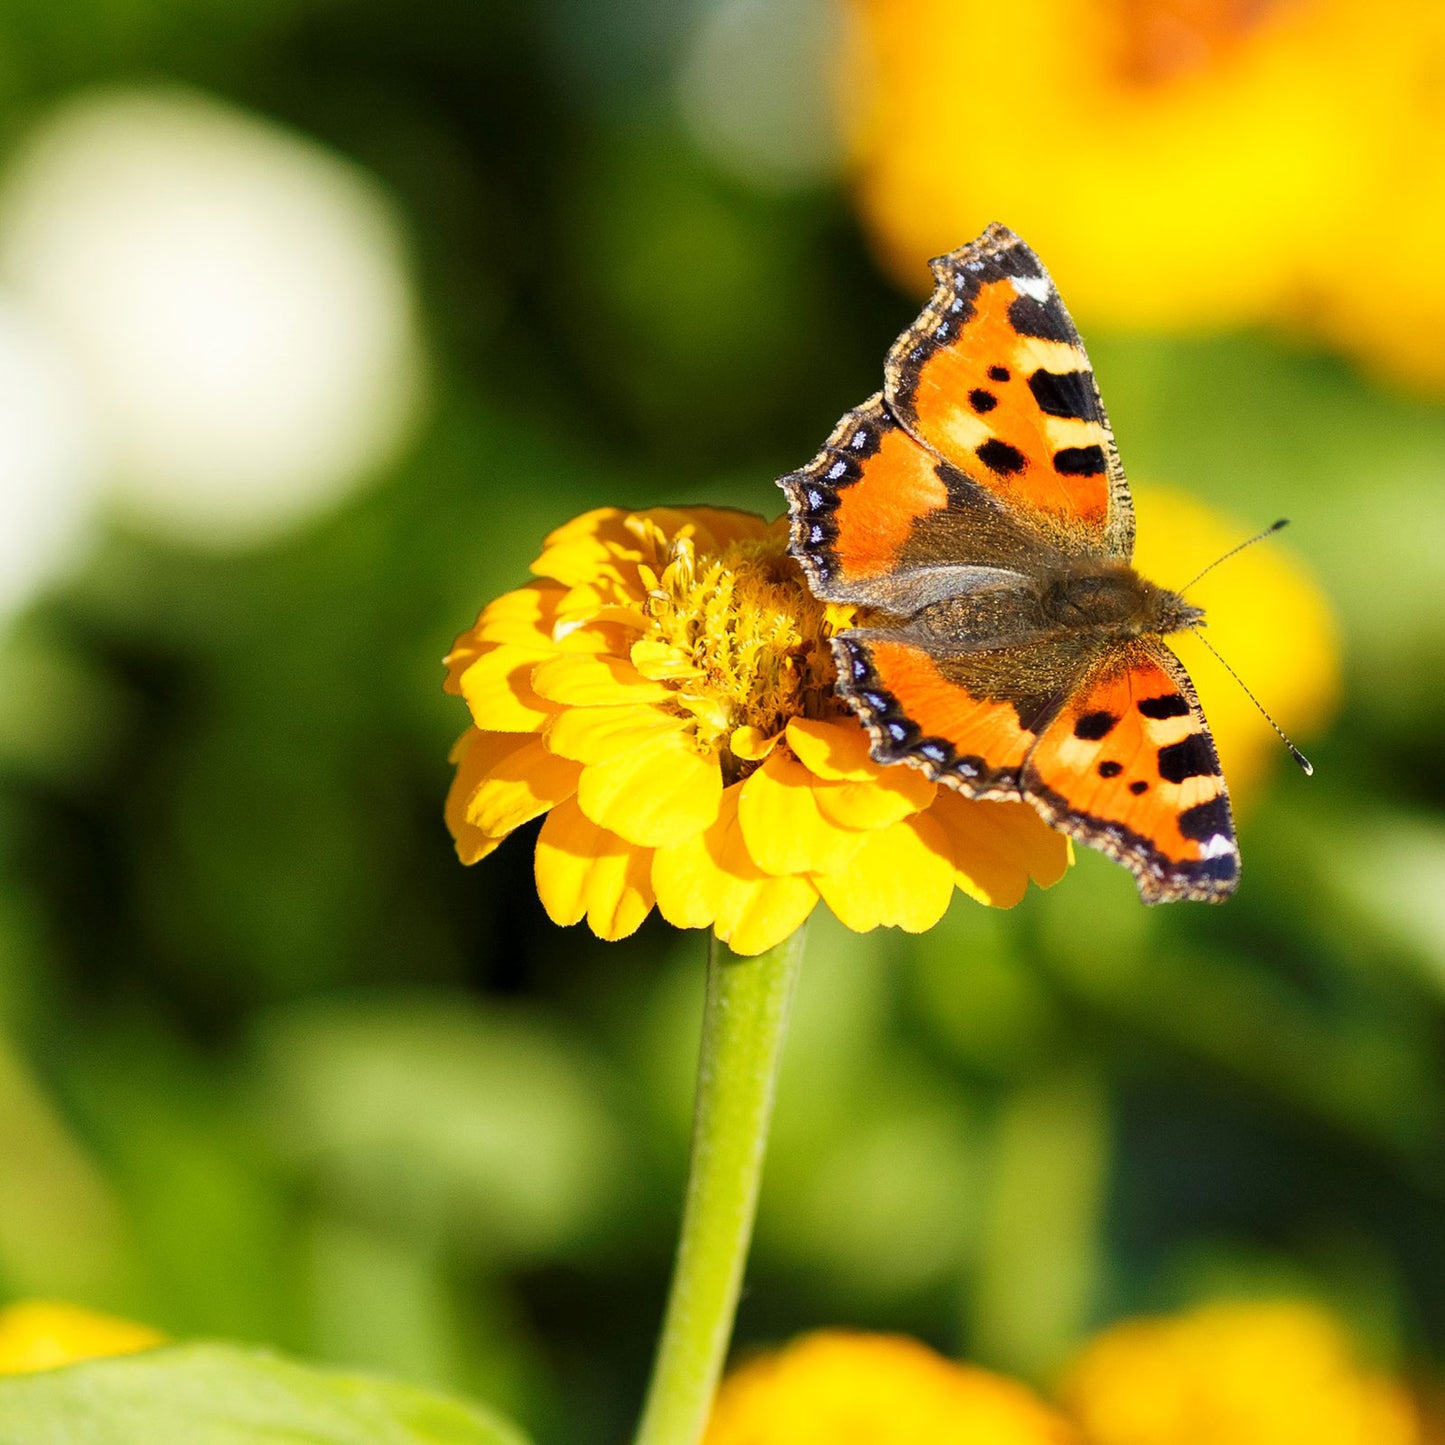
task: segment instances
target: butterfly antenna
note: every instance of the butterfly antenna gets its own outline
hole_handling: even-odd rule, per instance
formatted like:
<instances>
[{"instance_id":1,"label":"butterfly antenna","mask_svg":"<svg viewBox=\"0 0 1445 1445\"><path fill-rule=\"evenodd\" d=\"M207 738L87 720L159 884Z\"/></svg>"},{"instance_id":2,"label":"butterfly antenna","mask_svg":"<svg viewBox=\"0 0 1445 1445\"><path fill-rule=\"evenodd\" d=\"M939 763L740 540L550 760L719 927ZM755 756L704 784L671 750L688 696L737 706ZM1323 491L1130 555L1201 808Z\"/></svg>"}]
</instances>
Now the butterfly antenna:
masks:
<instances>
[{"instance_id":1,"label":"butterfly antenna","mask_svg":"<svg viewBox=\"0 0 1445 1445\"><path fill-rule=\"evenodd\" d=\"M1215 657L1241 688L1286 746L1295 761L1307 777L1313 775L1314 767L1283 731L1268 711L1230 665L1208 640L1197 626L1189 629ZM1269 530L1277 530L1281 523Z\"/></svg>"},{"instance_id":2,"label":"butterfly antenna","mask_svg":"<svg viewBox=\"0 0 1445 1445\"><path fill-rule=\"evenodd\" d=\"M1280 519L1256 535L1233 547L1207 566L1178 592L1181 596L1211 571L1240 552L1260 541L1276 533L1288 525L1288 519Z\"/></svg>"}]
</instances>

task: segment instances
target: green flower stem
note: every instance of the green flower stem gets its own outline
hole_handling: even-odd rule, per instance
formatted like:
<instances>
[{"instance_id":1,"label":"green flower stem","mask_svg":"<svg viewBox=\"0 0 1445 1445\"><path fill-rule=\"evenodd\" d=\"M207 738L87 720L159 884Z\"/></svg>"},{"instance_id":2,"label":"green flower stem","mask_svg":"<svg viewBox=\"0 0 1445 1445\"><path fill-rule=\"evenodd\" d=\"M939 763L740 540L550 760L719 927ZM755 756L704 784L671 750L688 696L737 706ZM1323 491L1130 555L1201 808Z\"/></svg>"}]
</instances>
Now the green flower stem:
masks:
<instances>
[{"instance_id":1,"label":"green flower stem","mask_svg":"<svg viewBox=\"0 0 1445 1445\"><path fill-rule=\"evenodd\" d=\"M751 1236L789 1006L802 955L804 930L760 956L742 959L711 938L689 1177L673 1280L636 1445L695 1445L703 1434L727 1352Z\"/></svg>"}]
</instances>

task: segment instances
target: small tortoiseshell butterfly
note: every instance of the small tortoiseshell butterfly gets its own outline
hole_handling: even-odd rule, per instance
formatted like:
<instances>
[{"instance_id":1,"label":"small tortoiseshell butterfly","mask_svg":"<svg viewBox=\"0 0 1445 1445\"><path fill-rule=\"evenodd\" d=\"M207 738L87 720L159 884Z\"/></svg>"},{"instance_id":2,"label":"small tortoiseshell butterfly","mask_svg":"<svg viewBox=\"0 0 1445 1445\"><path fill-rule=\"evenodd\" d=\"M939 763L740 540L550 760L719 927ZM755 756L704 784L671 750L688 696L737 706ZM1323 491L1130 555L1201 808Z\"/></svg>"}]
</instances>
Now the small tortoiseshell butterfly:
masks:
<instances>
[{"instance_id":1,"label":"small tortoiseshell butterfly","mask_svg":"<svg viewBox=\"0 0 1445 1445\"><path fill-rule=\"evenodd\" d=\"M887 356L884 390L846 415L809 466L780 480L791 505L791 548L819 598L868 608L859 625L833 638L840 692L867 725L878 762L907 762L974 799L1027 799L1049 823L1131 868L1145 900L1223 900L1236 887L1240 856L1217 752L1189 677L1162 638L1202 622L1202 610L1140 576L1131 565L1135 521L1130 492L1085 350L1051 279L1034 253L1013 232L996 223L970 244L931 263L937 284L930 303Z\"/></svg>"}]
</instances>

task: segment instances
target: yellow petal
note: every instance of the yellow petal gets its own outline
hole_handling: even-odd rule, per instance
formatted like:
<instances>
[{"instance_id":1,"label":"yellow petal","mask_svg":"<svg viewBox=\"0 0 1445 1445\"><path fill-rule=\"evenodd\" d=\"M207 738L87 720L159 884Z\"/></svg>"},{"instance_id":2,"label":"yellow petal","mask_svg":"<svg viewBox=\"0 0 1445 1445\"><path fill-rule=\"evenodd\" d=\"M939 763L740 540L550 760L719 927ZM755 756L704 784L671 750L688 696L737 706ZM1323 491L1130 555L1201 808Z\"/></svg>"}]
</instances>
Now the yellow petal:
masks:
<instances>
[{"instance_id":1,"label":"yellow petal","mask_svg":"<svg viewBox=\"0 0 1445 1445\"><path fill-rule=\"evenodd\" d=\"M849 861L867 836L862 831L841 827L823 815L814 792L814 775L784 749L776 749L742 785L738 806L739 824L750 855L758 867L771 876L837 872Z\"/></svg>"},{"instance_id":2,"label":"yellow petal","mask_svg":"<svg viewBox=\"0 0 1445 1445\"><path fill-rule=\"evenodd\" d=\"M550 754L541 738L528 738L520 748L511 748L486 760L481 779L466 807L466 821L492 837L501 837L574 794L581 769L577 763ZM481 733L482 739L499 735Z\"/></svg>"},{"instance_id":3,"label":"yellow petal","mask_svg":"<svg viewBox=\"0 0 1445 1445\"><path fill-rule=\"evenodd\" d=\"M769 949L795 932L817 904L817 889L803 877L775 878L763 873L751 859L737 819L741 785L732 785L723 794L717 819L707 831L673 847L660 849L654 855L652 876L660 913L677 927L699 927L714 924L717 935L739 954L753 955Z\"/></svg>"},{"instance_id":4,"label":"yellow petal","mask_svg":"<svg viewBox=\"0 0 1445 1445\"><path fill-rule=\"evenodd\" d=\"M549 652L509 645L486 645L484 650L459 676L459 691L466 701L476 726L488 731L505 732L538 731L557 710L537 694L531 684L531 678L538 665L553 655Z\"/></svg>"},{"instance_id":5,"label":"yellow petal","mask_svg":"<svg viewBox=\"0 0 1445 1445\"><path fill-rule=\"evenodd\" d=\"M952 851L943 828L927 814L920 814L883 829L865 834L865 842L842 871L814 879L825 902L844 925L859 933L880 926L897 926L909 932L922 932L936 924L949 906L955 879Z\"/></svg>"},{"instance_id":6,"label":"yellow petal","mask_svg":"<svg viewBox=\"0 0 1445 1445\"><path fill-rule=\"evenodd\" d=\"M531 675L531 686L540 697L554 703L582 707L665 701L673 694L665 685L642 677L627 658L603 655L565 655L553 657L537 666Z\"/></svg>"},{"instance_id":7,"label":"yellow petal","mask_svg":"<svg viewBox=\"0 0 1445 1445\"><path fill-rule=\"evenodd\" d=\"M65 1303L26 1299L0 1309L0 1376L44 1371L85 1360L133 1353L166 1343L164 1335L146 1326ZM62 1426L58 1432L46 1429L44 1434L71 1433Z\"/></svg>"},{"instance_id":8,"label":"yellow petal","mask_svg":"<svg viewBox=\"0 0 1445 1445\"><path fill-rule=\"evenodd\" d=\"M640 846L661 847L676 844L708 827L717 816L722 789L721 772L715 756L699 754L686 732L664 733L627 752L583 768L577 792L580 808L593 822Z\"/></svg>"},{"instance_id":9,"label":"yellow petal","mask_svg":"<svg viewBox=\"0 0 1445 1445\"><path fill-rule=\"evenodd\" d=\"M688 720L665 713L649 704L569 709L555 715L546 734L547 747L558 755L584 763L601 763L669 733L681 731L688 726Z\"/></svg>"},{"instance_id":10,"label":"yellow petal","mask_svg":"<svg viewBox=\"0 0 1445 1445\"><path fill-rule=\"evenodd\" d=\"M776 523L769 523L755 514L727 508L697 507L686 509L686 515L699 551L717 552L738 541L761 539Z\"/></svg>"},{"instance_id":11,"label":"yellow petal","mask_svg":"<svg viewBox=\"0 0 1445 1445\"><path fill-rule=\"evenodd\" d=\"M544 647L551 641L558 605L565 594L565 589L553 583L536 582L502 595L489 604L482 612L472 633L479 641Z\"/></svg>"},{"instance_id":12,"label":"yellow petal","mask_svg":"<svg viewBox=\"0 0 1445 1445\"><path fill-rule=\"evenodd\" d=\"M1021 802L986 802L969 800L947 788L941 788L928 815L944 828L953 852L957 886L976 900L996 907L1009 908L1021 901L1031 877L1040 887L1049 887L1060 879L1073 859L1068 837L1047 826L1031 805Z\"/></svg>"},{"instance_id":13,"label":"yellow petal","mask_svg":"<svg viewBox=\"0 0 1445 1445\"><path fill-rule=\"evenodd\" d=\"M650 877L651 851L634 847L587 819L572 798L554 807L543 825L536 844L535 875L540 899L553 922L563 926L574 924L585 916L594 934L612 941L633 934L652 909L654 898Z\"/></svg>"},{"instance_id":14,"label":"yellow petal","mask_svg":"<svg viewBox=\"0 0 1445 1445\"><path fill-rule=\"evenodd\" d=\"M457 767L446 798L444 816L459 858L467 866L487 856L499 846L503 837L490 835L467 819L467 811L471 800L490 768L509 752L519 751L533 741L529 735L505 736L469 728L453 747L450 759Z\"/></svg>"},{"instance_id":15,"label":"yellow petal","mask_svg":"<svg viewBox=\"0 0 1445 1445\"><path fill-rule=\"evenodd\" d=\"M657 849L653 854L652 882L659 911L672 926L683 928L700 928L712 925L724 880L720 867L714 857L710 840L719 823L678 844ZM723 795L719 820L725 812L735 818L735 803L728 800L738 790L735 785Z\"/></svg>"},{"instance_id":16,"label":"yellow petal","mask_svg":"<svg viewBox=\"0 0 1445 1445\"><path fill-rule=\"evenodd\" d=\"M904 764L882 768L876 778L867 782L819 782L815 784L815 795L822 814L842 827L873 829L887 826L928 807L938 791L937 785L918 770Z\"/></svg>"},{"instance_id":17,"label":"yellow petal","mask_svg":"<svg viewBox=\"0 0 1445 1445\"><path fill-rule=\"evenodd\" d=\"M819 778L831 781L868 781L879 775L880 767L869 755L870 738L862 723L851 718L825 719L794 718L787 724L787 741L794 754Z\"/></svg>"},{"instance_id":18,"label":"yellow petal","mask_svg":"<svg viewBox=\"0 0 1445 1445\"><path fill-rule=\"evenodd\" d=\"M716 934L738 955L755 956L772 948L793 934L808 918L818 902L818 890L809 879L802 877L770 877L760 874L754 879L729 881L719 900L714 926Z\"/></svg>"},{"instance_id":19,"label":"yellow petal","mask_svg":"<svg viewBox=\"0 0 1445 1445\"><path fill-rule=\"evenodd\" d=\"M766 734L757 726L745 725L734 729L730 736L728 746L734 757L747 761L760 762L770 754L782 737L781 733Z\"/></svg>"},{"instance_id":20,"label":"yellow petal","mask_svg":"<svg viewBox=\"0 0 1445 1445\"><path fill-rule=\"evenodd\" d=\"M544 541L542 554L531 564L531 571L539 576L553 579L569 587L586 583L621 550L627 549L634 542L625 529L626 512L622 508L604 507L587 512L555 529Z\"/></svg>"},{"instance_id":21,"label":"yellow petal","mask_svg":"<svg viewBox=\"0 0 1445 1445\"><path fill-rule=\"evenodd\" d=\"M651 639L642 639L632 644L629 654L630 659L641 674L654 680L697 679L704 675L687 652L669 643Z\"/></svg>"}]
</instances>

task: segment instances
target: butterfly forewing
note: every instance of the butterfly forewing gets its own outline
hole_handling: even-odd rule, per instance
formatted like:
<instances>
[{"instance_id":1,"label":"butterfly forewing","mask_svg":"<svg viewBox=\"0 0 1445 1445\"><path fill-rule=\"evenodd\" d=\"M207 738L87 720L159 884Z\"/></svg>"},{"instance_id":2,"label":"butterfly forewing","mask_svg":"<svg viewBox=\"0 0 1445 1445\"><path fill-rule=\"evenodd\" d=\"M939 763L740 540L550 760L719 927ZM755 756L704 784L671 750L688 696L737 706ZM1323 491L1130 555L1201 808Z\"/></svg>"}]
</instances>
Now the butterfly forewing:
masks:
<instances>
[{"instance_id":1,"label":"butterfly forewing","mask_svg":"<svg viewBox=\"0 0 1445 1445\"><path fill-rule=\"evenodd\" d=\"M971 244L931 262L937 287L922 315L896 342L887 360L885 396L892 411L910 432L1067 553L1081 550L1127 559L1132 553L1133 511L1117 450L1082 341L1048 273L1033 252L1007 228L995 224Z\"/></svg>"}]
</instances>

